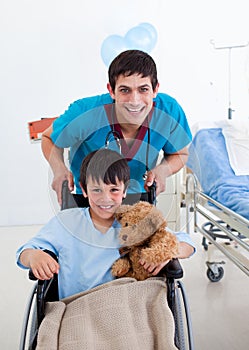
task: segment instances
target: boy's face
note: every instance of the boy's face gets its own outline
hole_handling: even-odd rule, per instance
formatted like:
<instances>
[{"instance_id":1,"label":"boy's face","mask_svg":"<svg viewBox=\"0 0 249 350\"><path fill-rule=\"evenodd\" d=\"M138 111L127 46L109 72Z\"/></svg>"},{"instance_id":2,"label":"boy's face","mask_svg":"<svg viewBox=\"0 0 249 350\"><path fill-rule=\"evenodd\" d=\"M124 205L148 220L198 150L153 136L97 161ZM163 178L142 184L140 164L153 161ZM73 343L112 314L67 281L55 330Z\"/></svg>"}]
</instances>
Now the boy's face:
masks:
<instances>
[{"instance_id":1,"label":"boy's face","mask_svg":"<svg viewBox=\"0 0 249 350\"><path fill-rule=\"evenodd\" d=\"M83 195L86 197L88 197L91 215L93 222L98 221L96 222L101 223L105 226L106 221L110 220L110 218L112 222L114 214L116 210L122 203L122 199L126 196L124 183L117 180L117 184L105 184L101 179L98 184L98 182L89 177L87 183L87 192L86 194L82 187Z\"/></svg>"},{"instance_id":2,"label":"boy's face","mask_svg":"<svg viewBox=\"0 0 249 350\"><path fill-rule=\"evenodd\" d=\"M159 85L157 85L156 89L153 91L152 85L150 77L143 77L137 74L132 74L134 75L128 76L120 75L117 79L114 92L111 87L109 83L107 86L108 90L111 96L115 101L115 108L118 121L120 124L124 123L135 124L140 126L144 120L151 110L153 105L153 98L155 98L157 94Z\"/></svg>"}]
</instances>

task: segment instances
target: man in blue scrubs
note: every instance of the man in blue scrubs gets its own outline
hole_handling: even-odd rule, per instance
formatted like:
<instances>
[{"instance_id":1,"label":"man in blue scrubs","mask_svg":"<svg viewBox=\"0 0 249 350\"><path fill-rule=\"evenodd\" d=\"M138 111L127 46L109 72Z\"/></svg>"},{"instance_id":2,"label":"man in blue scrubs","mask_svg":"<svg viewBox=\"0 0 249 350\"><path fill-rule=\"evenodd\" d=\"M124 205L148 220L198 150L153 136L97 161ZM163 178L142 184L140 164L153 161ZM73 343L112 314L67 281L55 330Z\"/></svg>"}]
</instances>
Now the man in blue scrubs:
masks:
<instances>
[{"instance_id":1,"label":"man in blue scrubs","mask_svg":"<svg viewBox=\"0 0 249 350\"><path fill-rule=\"evenodd\" d=\"M61 203L61 187L64 180L69 180L69 189L73 190L75 184L77 193L81 193L79 182L79 172L81 161L88 153L101 148L107 147L116 151L120 151L127 160L130 168L131 180L128 193L146 192L153 182L156 181L157 195L165 190L165 182L166 178L180 170L186 162L188 155L187 146L191 140L191 134L185 114L181 107L176 100L166 94L158 93L159 86L156 65L151 56L139 50L127 50L118 55L111 63L108 71L109 79L107 86L109 94L85 98L76 101L70 105L67 111L58 118L54 122L42 135L42 150L52 169L54 176L52 187L56 191L59 203ZM65 166L63 152L64 148L70 148L70 170ZM164 156L159 162L158 158L160 150Z\"/></svg>"}]
</instances>

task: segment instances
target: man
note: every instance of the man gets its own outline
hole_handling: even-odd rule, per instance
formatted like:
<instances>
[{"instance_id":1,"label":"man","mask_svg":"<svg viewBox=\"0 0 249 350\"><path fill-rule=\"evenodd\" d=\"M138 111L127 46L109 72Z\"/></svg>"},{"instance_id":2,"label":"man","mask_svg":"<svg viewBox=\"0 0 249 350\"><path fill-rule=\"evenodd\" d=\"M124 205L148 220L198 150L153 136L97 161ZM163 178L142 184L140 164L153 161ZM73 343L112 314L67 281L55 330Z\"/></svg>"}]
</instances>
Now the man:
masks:
<instances>
[{"instance_id":1,"label":"man","mask_svg":"<svg viewBox=\"0 0 249 350\"><path fill-rule=\"evenodd\" d=\"M64 114L54 121L53 125L42 134L42 150L51 167L54 174L52 188L56 191L59 203L61 203L61 190L62 182L67 179L69 183L69 189L73 190L75 184L77 193L81 193L79 182L79 170L82 159L89 153L99 148L108 147L116 151L120 151L127 160L131 171L131 180L128 192L133 193L144 192L156 181L157 195L165 190L165 182L166 178L180 170L186 162L188 155L187 146L191 140L191 135L185 114L177 102L168 95L158 93L159 86L156 65L150 55L139 50L127 50L118 55L110 65L108 73L109 79L107 86L109 94L82 99L74 102ZM63 148L70 148L70 165L72 174L67 168L64 162ZM159 151L163 151L163 159L158 163Z\"/></svg>"}]
</instances>

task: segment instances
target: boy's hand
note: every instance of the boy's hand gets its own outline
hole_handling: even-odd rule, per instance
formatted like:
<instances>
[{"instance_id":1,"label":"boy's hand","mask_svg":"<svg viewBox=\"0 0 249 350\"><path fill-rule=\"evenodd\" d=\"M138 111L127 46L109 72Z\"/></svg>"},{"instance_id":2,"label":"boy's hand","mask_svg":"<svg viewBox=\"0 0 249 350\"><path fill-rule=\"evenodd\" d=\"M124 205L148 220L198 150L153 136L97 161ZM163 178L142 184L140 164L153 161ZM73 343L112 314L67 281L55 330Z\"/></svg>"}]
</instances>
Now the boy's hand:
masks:
<instances>
[{"instance_id":1,"label":"boy's hand","mask_svg":"<svg viewBox=\"0 0 249 350\"><path fill-rule=\"evenodd\" d=\"M59 272L59 265L50 255L43 251L38 249L29 249L25 250L21 253L20 260L23 264L31 269L35 277L41 280L47 280L52 278L54 274Z\"/></svg>"},{"instance_id":2,"label":"boy's hand","mask_svg":"<svg viewBox=\"0 0 249 350\"><path fill-rule=\"evenodd\" d=\"M146 263L144 260L140 259L140 263L144 268L146 270L152 274L154 276L158 275L158 274L161 270L169 261L169 260L164 261L164 262L158 264Z\"/></svg>"}]
</instances>

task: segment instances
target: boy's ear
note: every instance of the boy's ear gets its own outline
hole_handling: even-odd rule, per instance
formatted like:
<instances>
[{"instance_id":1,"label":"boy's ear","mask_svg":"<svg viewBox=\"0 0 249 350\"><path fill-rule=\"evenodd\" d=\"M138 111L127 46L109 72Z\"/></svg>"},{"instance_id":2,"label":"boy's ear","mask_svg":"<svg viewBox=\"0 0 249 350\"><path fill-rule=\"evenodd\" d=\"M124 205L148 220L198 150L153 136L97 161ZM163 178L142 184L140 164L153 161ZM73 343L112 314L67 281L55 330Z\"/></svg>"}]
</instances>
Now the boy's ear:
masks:
<instances>
[{"instance_id":1,"label":"boy's ear","mask_svg":"<svg viewBox=\"0 0 249 350\"><path fill-rule=\"evenodd\" d=\"M82 191L83 196L86 198L88 197L86 192L84 190L80 182L80 187Z\"/></svg>"},{"instance_id":2,"label":"boy's ear","mask_svg":"<svg viewBox=\"0 0 249 350\"><path fill-rule=\"evenodd\" d=\"M123 194L123 198L126 198L127 192L127 190L125 190Z\"/></svg>"}]
</instances>

